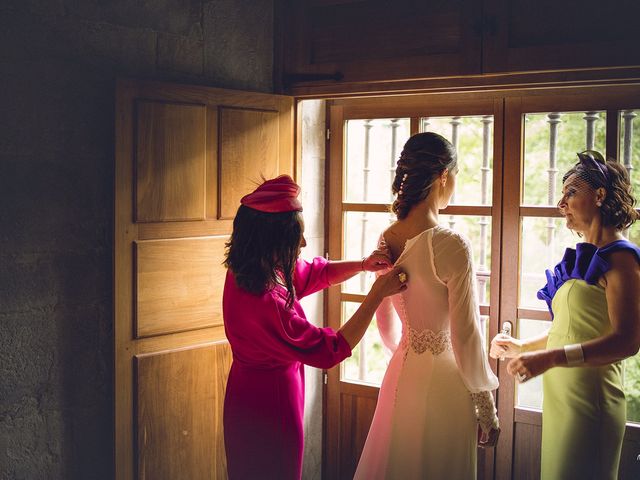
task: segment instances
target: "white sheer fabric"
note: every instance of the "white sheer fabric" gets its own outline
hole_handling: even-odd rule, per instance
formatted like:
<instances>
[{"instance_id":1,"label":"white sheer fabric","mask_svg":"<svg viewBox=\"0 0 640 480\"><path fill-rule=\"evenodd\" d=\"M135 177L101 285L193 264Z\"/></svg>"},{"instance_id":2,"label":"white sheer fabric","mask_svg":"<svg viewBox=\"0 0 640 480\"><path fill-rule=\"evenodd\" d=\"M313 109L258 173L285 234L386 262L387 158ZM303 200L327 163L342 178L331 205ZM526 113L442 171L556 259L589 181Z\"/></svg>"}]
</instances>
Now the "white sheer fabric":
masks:
<instances>
[{"instance_id":1,"label":"white sheer fabric","mask_svg":"<svg viewBox=\"0 0 640 480\"><path fill-rule=\"evenodd\" d=\"M469 242L458 233L439 226L423 232L407 241L404 250L395 263L407 272L409 281L407 290L382 305L376 315L383 342L394 352L383 380L373 421L355 475L355 479L476 479L477 419L476 406L471 394L494 390L499 383L489 366L480 331L475 277ZM402 323L402 334L399 340L392 319L390 302L395 309ZM492 420L496 418L490 394ZM487 399L485 394L473 396ZM483 429L490 424L483 421Z\"/></svg>"}]
</instances>

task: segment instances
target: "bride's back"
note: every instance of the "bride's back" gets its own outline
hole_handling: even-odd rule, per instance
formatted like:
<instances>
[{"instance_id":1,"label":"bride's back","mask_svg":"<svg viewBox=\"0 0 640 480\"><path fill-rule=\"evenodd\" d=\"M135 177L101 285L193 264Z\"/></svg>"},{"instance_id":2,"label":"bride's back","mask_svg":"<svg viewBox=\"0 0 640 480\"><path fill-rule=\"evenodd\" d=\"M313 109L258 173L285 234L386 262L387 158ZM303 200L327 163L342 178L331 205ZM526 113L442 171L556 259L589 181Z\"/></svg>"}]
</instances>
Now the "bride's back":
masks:
<instances>
[{"instance_id":1,"label":"bride's back","mask_svg":"<svg viewBox=\"0 0 640 480\"><path fill-rule=\"evenodd\" d=\"M403 238L388 231L383 235L397 266L401 266L407 273L410 279L407 290L391 299L404 325L408 325L418 332L428 329L436 333L442 330L449 330L449 293L446 281L465 265L456 254L464 243L456 232L439 226L433 226L405 240L404 247L400 252L399 246Z\"/></svg>"}]
</instances>

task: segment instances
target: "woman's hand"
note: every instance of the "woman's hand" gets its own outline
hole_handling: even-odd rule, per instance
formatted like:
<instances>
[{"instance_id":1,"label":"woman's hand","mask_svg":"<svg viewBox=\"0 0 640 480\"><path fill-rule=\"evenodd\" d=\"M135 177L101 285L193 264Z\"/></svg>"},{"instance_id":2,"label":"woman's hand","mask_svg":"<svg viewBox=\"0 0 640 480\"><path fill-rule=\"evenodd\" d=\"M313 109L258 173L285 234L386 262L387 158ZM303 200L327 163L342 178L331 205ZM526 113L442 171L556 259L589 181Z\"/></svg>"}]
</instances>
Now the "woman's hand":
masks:
<instances>
[{"instance_id":1,"label":"woman's hand","mask_svg":"<svg viewBox=\"0 0 640 480\"><path fill-rule=\"evenodd\" d=\"M379 276L375 281L369 292L354 314L339 330L351 348L353 349L362 338L376 310L385 297L401 292L407 288L407 274L400 268L398 267L385 274Z\"/></svg>"},{"instance_id":2,"label":"woman's hand","mask_svg":"<svg viewBox=\"0 0 640 480\"><path fill-rule=\"evenodd\" d=\"M564 354L564 350L560 349L552 350L540 350L522 354L510 361L507 366L508 373L516 377L519 382L523 383L537 376L542 374L551 368L561 364Z\"/></svg>"},{"instance_id":3,"label":"woman's hand","mask_svg":"<svg viewBox=\"0 0 640 480\"><path fill-rule=\"evenodd\" d=\"M493 358L499 358L501 359L514 357L518 355L522 352L522 341L506 334L500 333L494 337L491 343L489 355Z\"/></svg>"},{"instance_id":4,"label":"woman's hand","mask_svg":"<svg viewBox=\"0 0 640 480\"><path fill-rule=\"evenodd\" d=\"M480 426L478 426L478 446L482 448L489 447L495 447L499 438L500 432L500 428L491 428L488 432L484 432Z\"/></svg>"},{"instance_id":5,"label":"woman's hand","mask_svg":"<svg viewBox=\"0 0 640 480\"><path fill-rule=\"evenodd\" d=\"M362 270L367 271L374 272L382 270L393 267L393 263L391 261L387 251L379 249L373 251L369 256L364 258L362 262Z\"/></svg>"},{"instance_id":6,"label":"woman's hand","mask_svg":"<svg viewBox=\"0 0 640 480\"><path fill-rule=\"evenodd\" d=\"M381 298L396 294L406 289L407 287L408 276L400 267L396 267L389 271L389 272L378 277L371 288L371 293L377 295Z\"/></svg>"}]
</instances>

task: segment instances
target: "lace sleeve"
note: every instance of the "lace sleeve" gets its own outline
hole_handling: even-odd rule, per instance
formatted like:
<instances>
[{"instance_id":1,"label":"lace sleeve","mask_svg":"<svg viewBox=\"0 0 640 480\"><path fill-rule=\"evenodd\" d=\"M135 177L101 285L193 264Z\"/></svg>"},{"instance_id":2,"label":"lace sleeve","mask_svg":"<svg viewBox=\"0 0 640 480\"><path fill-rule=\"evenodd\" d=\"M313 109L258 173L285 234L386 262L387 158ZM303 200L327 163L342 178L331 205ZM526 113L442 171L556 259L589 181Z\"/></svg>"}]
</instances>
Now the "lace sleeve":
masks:
<instances>
[{"instance_id":1,"label":"lace sleeve","mask_svg":"<svg viewBox=\"0 0 640 480\"><path fill-rule=\"evenodd\" d=\"M476 393L470 393L471 397L474 403L477 419L482 430L486 433L492 429L496 429L499 427L499 423L496 410L493 396L489 390Z\"/></svg>"}]
</instances>

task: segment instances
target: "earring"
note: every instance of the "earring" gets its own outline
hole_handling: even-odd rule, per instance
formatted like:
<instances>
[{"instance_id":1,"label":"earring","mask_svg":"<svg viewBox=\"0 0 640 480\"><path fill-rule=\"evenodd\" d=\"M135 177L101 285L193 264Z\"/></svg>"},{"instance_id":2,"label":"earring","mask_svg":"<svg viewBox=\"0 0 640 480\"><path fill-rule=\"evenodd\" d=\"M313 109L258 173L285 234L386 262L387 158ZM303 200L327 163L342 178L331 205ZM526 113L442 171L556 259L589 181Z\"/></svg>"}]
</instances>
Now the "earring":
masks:
<instances>
[{"instance_id":1,"label":"earring","mask_svg":"<svg viewBox=\"0 0 640 480\"><path fill-rule=\"evenodd\" d=\"M597 201L596 204L597 207L601 207L602 206L602 202L601 201Z\"/></svg>"}]
</instances>

